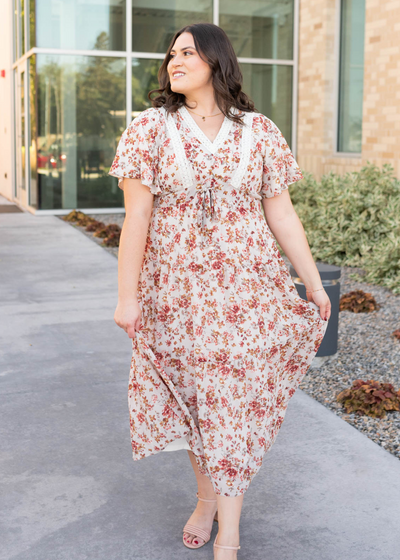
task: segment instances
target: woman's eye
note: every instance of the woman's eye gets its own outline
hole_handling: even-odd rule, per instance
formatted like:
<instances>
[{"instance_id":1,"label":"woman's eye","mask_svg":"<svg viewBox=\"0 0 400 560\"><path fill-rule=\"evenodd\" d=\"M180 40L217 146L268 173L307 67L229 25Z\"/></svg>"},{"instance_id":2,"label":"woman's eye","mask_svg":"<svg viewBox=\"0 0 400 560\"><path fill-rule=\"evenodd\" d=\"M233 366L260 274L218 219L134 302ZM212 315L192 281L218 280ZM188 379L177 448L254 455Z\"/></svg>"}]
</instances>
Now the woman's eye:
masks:
<instances>
[{"instance_id":1,"label":"woman's eye","mask_svg":"<svg viewBox=\"0 0 400 560\"><path fill-rule=\"evenodd\" d=\"M184 54L193 54L189 51L184 51ZM170 58L172 58L175 56L172 54L170 54Z\"/></svg>"}]
</instances>

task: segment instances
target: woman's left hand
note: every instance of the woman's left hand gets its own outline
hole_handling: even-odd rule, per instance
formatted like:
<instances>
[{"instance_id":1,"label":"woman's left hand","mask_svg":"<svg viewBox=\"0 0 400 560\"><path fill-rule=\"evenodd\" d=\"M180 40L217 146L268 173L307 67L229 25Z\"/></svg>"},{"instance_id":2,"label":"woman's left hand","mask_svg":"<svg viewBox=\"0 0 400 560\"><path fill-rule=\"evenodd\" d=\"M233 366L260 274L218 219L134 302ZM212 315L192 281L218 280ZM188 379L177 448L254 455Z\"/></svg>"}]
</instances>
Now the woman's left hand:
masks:
<instances>
[{"instance_id":1,"label":"woman's left hand","mask_svg":"<svg viewBox=\"0 0 400 560\"><path fill-rule=\"evenodd\" d=\"M331 304L330 299L325 290L318 290L314 292L306 290L306 294L308 301L314 302L319 308L321 318L327 321L329 320L331 313Z\"/></svg>"}]
</instances>

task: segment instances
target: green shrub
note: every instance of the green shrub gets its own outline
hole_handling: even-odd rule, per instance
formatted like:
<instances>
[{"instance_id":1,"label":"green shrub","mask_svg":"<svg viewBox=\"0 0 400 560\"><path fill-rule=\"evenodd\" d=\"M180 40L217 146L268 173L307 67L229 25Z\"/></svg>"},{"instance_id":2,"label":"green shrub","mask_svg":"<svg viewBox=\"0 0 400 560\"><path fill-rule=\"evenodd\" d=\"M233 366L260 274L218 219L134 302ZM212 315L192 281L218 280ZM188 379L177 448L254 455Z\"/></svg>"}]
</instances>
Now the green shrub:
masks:
<instances>
[{"instance_id":1,"label":"green shrub","mask_svg":"<svg viewBox=\"0 0 400 560\"><path fill-rule=\"evenodd\" d=\"M314 260L317 260L340 266L358 267L366 272L365 277L355 273L351 274L352 279L385 286L400 295L400 182L394 175L393 167L385 163L381 169L369 162L358 172L349 172L342 176L331 172L323 176L320 182L316 181L312 174L305 172L303 179L292 186L290 192L294 207L304 227Z\"/></svg>"}]
</instances>

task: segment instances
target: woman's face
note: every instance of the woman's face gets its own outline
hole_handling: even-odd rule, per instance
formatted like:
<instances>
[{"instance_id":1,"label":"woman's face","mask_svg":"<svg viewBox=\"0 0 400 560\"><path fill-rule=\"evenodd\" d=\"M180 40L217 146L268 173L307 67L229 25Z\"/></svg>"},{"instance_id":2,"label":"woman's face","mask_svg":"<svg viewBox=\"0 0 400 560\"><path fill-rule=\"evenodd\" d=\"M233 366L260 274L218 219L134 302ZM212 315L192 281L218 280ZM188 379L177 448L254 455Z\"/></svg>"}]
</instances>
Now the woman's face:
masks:
<instances>
[{"instance_id":1,"label":"woman's face","mask_svg":"<svg viewBox=\"0 0 400 560\"><path fill-rule=\"evenodd\" d=\"M205 61L201 59L195 47L192 33L184 32L177 39L170 53L170 58L167 69L169 74L170 82L172 91L186 95L199 89L205 86L210 82L212 71L209 65Z\"/></svg>"}]
</instances>

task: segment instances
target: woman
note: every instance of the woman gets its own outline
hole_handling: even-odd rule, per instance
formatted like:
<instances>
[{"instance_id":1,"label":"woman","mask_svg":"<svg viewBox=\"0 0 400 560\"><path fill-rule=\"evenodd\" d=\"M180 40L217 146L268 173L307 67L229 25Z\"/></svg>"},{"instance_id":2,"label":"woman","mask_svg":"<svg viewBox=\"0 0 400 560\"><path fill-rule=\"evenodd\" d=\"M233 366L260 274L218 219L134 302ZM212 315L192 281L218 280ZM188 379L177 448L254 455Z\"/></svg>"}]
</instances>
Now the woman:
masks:
<instances>
[{"instance_id":1,"label":"woman","mask_svg":"<svg viewBox=\"0 0 400 560\"><path fill-rule=\"evenodd\" d=\"M164 450L187 449L198 484L198 504L184 529L184 545L195 549L208 542L217 509L219 529L214 545L214 560L234 560L239 546L239 522L244 494L277 435L290 400L322 342L330 315L330 303L309 249L303 227L291 204L287 186L303 176L279 128L267 117L255 111L253 102L241 91L242 76L231 44L225 33L213 24L194 24L177 31L158 74L160 86L152 106L136 117L122 135L110 174L119 178L119 184L124 191L126 213L119 249L119 297L114 319L133 341L129 388L130 428L134 461ZM300 298L275 242L274 236L306 285L308 302Z\"/></svg>"}]
</instances>

